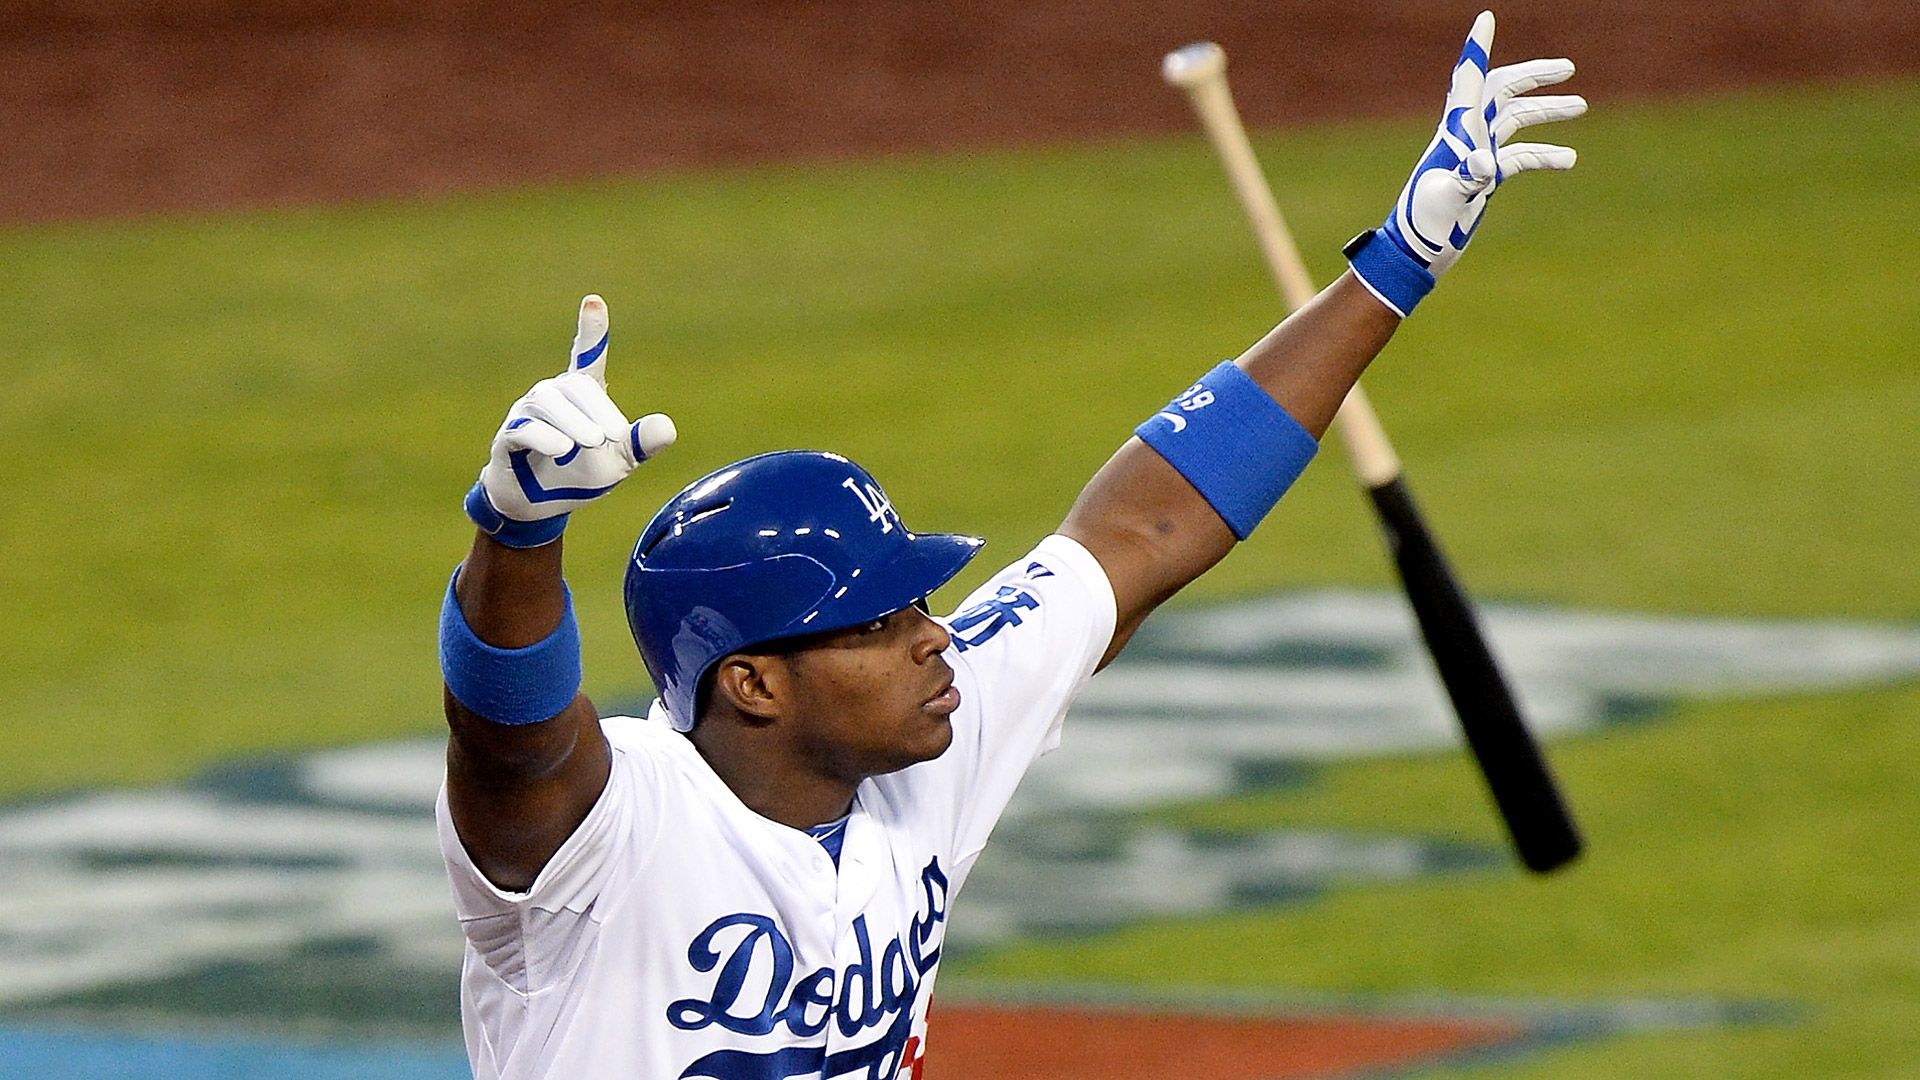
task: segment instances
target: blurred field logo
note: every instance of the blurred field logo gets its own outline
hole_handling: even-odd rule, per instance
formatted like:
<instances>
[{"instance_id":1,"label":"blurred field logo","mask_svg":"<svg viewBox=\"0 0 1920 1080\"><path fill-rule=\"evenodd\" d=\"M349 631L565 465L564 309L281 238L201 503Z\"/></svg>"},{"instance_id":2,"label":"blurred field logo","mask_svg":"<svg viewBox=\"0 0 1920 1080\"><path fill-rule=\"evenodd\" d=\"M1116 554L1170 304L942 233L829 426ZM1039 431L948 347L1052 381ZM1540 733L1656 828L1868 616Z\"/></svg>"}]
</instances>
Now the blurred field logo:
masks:
<instances>
[{"instance_id":1,"label":"blurred field logo","mask_svg":"<svg viewBox=\"0 0 1920 1080\"><path fill-rule=\"evenodd\" d=\"M445 1038L454 1024L460 946L434 841L430 809L441 773L441 745L428 741L359 748L218 770L180 789L102 792L29 803L0 811L0 862L9 872L0 937L9 977L0 984L0 1013L134 1022L251 1023L270 1028ZM1199 916L1427 874L1507 867L1505 852L1445 838L1292 831L1217 833L1156 822L1146 811L1304 781L1321 761L1452 749L1455 725L1398 596L1332 593L1293 594L1159 616L1112 669L1094 681L1070 724L1065 746L1032 773L970 882L947 940L954 949L978 949L1040 933L1090 931L1162 916ZM1920 629L1826 622L1752 622L1490 607L1483 615L1534 724L1550 738L1647 717L1675 699L1833 689L1920 676ZM1553 1028L1516 1007L1493 1019L1449 1020L1427 1053L1453 1053ZM1587 1031L1687 1022L1684 1008L1586 1024ZM1018 1022L983 1010L953 1009L956 1030L977 1012L998 1026ZM1349 1002L1338 1017L1287 1021L1337 1026L1356 1021Z\"/></svg>"}]
</instances>

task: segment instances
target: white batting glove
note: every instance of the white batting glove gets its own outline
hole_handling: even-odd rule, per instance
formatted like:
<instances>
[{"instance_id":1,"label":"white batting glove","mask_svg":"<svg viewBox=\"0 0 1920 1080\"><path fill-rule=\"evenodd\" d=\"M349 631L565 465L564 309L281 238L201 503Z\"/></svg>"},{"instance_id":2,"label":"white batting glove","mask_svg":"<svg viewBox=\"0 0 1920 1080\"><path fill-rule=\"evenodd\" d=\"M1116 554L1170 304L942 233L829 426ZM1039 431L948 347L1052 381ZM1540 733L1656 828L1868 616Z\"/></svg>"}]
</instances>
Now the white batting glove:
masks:
<instances>
[{"instance_id":1,"label":"white batting glove","mask_svg":"<svg viewBox=\"0 0 1920 1080\"><path fill-rule=\"evenodd\" d=\"M466 512L483 531L508 547L527 548L546 544L561 536L569 513L611 490L640 463L675 442L677 430L669 417L655 413L630 423L607 394L605 377L609 314L603 298L590 294L583 299L567 372L537 383L512 406L492 442L490 458L466 500Z\"/></svg>"},{"instance_id":2,"label":"white batting glove","mask_svg":"<svg viewBox=\"0 0 1920 1080\"><path fill-rule=\"evenodd\" d=\"M1567 170L1576 163L1576 151L1562 145L1508 142L1517 130L1534 124L1579 116L1587 111L1587 102L1578 95L1519 96L1530 91L1563 82L1574 74L1574 64L1568 59L1535 60L1488 70L1495 29L1494 13L1485 10L1477 17L1454 69L1442 121L1382 228L1355 238L1344 250L1357 276L1379 300L1404 318L1432 287L1436 278L1457 260L1480 223L1489 199L1501 183L1514 174L1538 169Z\"/></svg>"}]
</instances>

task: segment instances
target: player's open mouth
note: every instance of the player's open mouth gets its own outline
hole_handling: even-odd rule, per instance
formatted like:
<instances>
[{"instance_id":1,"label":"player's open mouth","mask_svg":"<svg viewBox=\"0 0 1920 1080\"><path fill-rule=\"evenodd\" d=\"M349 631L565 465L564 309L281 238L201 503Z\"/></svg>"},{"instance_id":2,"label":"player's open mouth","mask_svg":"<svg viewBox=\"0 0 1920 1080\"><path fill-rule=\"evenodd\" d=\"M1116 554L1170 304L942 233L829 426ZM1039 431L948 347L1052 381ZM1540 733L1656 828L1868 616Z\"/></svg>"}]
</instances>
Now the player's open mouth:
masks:
<instances>
[{"instance_id":1,"label":"player's open mouth","mask_svg":"<svg viewBox=\"0 0 1920 1080\"><path fill-rule=\"evenodd\" d=\"M961 699L957 686L950 682L944 690L923 702L922 709L940 715L948 715L957 709Z\"/></svg>"}]
</instances>

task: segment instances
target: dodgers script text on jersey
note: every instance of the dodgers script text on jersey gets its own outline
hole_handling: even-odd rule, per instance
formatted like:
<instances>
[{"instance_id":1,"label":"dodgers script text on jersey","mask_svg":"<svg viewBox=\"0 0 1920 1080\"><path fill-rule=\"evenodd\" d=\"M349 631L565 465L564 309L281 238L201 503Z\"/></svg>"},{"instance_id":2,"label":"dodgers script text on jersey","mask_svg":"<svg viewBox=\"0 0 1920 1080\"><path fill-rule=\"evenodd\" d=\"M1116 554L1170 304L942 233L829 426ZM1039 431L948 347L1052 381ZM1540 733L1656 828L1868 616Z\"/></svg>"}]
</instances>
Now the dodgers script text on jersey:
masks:
<instances>
[{"instance_id":1,"label":"dodgers script text on jersey","mask_svg":"<svg viewBox=\"0 0 1920 1080\"><path fill-rule=\"evenodd\" d=\"M1058 744L1062 718L1110 643L1116 618L1113 592L1099 564L1075 541L1053 535L981 587L946 621L954 640L946 655L961 693L952 746L939 758L861 783L846 826L838 868L816 839L754 813L722 782L657 705L648 718L612 717L602 722L614 753L611 775L597 804L524 894L500 891L472 866L440 801L440 835L467 944L462 976L466 1041L479 1080L564 1076L621 1076L721 1080L783 1080L799 1077L893 1080L917 1076L925 1054L927 1011L952 904L1019 780L1035 759Z\"/></svg>"}]
</instances>

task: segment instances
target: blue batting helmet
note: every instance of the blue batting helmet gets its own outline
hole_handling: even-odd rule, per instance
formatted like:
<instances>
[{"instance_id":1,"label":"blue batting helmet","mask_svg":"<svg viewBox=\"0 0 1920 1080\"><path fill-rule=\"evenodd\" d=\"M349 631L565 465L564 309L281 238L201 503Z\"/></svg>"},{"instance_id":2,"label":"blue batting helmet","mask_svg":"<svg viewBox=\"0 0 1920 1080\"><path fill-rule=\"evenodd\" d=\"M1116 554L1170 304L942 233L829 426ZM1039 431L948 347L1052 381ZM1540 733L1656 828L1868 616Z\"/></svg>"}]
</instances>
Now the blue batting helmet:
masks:
<instances>
[{"instance_id":1,"label":"blue batting helmet","mask_svg":"<svg viewBox=\"0 0 1920 1080\"><path fill-rule=\"evenodd\" d=\"M686 487L663 506L641 533L627 569L624 592L629 625L644 662L677 730L690 731L696 720L698 686L709 669L726 655L778 640L853 627L907 607L949 581L984 544L980 538L951 534L915 534L905 527L883 490L868 472L842 455L813 451L783 451L755 456L722 468Z\"/></svg>"}]
</instances>

